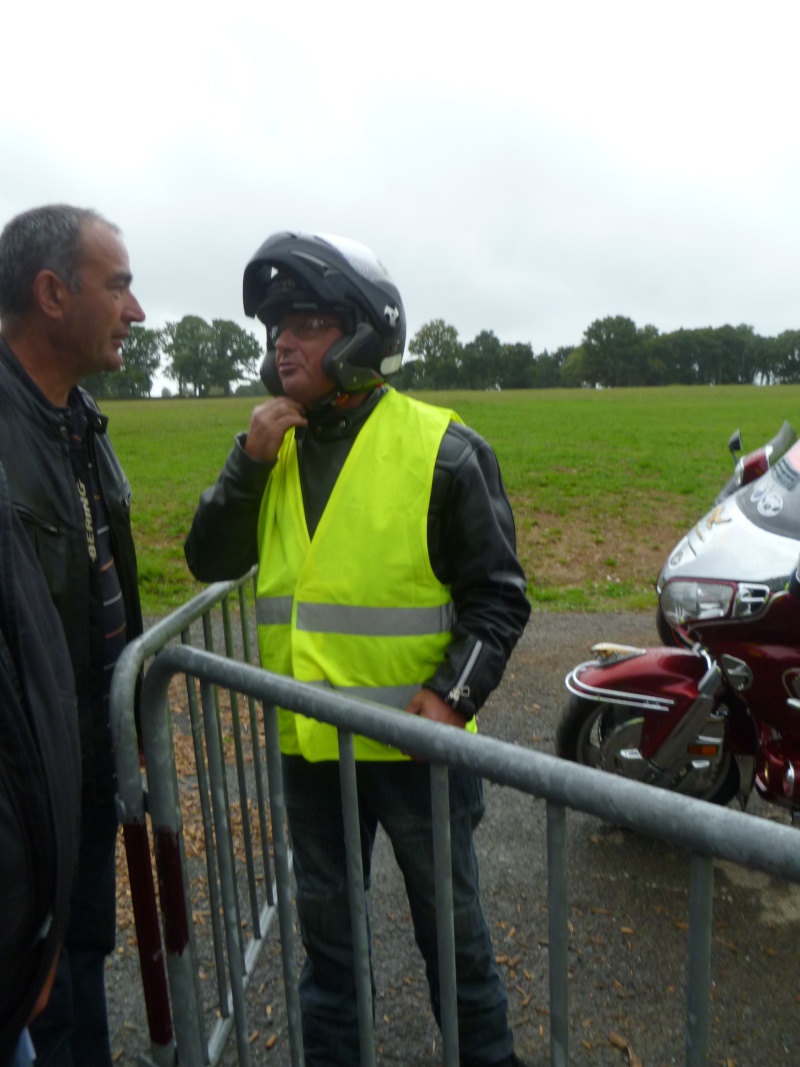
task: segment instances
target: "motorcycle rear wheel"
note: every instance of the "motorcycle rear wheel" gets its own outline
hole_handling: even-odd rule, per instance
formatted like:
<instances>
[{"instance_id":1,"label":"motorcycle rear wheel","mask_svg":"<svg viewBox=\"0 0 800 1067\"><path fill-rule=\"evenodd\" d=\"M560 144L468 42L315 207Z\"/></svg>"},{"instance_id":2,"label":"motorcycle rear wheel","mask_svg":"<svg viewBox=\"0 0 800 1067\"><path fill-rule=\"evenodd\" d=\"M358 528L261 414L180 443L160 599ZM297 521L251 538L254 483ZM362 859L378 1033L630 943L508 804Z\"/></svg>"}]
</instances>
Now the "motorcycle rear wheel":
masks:
<instances>
[{"instance_id":1,"label":"motorcycle rear wheel","mask_svg":"<svg viewBox=\"0 0 800 1067\"><path fill-rule=\"evenodd\" d=\"M559 757L584 765L637 780L644 780L649 763L641 756L640 747L643 719L638 709L611 702L597 701L572 695L564 708L556 733L556 752ZM727 749L717 761L687 759L685 766L676 770L673 791L725 806L737 794L739 787L739 773L737 764Z\"/></svg>"}]
</instances>

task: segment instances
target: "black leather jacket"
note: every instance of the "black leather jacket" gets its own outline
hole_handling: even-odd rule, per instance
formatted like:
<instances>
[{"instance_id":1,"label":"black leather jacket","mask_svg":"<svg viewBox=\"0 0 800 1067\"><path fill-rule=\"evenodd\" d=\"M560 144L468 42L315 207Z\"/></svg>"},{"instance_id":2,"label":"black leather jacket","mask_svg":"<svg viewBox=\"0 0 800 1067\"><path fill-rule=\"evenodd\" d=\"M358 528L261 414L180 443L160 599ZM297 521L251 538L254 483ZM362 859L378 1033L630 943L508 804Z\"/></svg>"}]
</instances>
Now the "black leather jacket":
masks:
<instances>
[{"instance_id":1,"label":"black leather jacket","mask_svg":"<svg viewBox=\"0 0 800 1067\"><path fill-rule=\"evenodd\" d=\"M451 423L442 441L435 468L428 518L428 542L432 567L439 581L449 585L457 615L447 658L425 685L470 719L500 681L509 656L530 615L525 576L516 557L514 520L493 451L479 435L461 424ZM202 495L184 550L191 572L201 581L234 580L260 559L257 538L258 515L272 465L254 462L243 450L244 434L238 437L216 484ZM377 390L361 408L347 410L327 408L309 414L309 427L297 432L301 482L309 534L313 532L357 432L379 403L382 390Z\"/></svg>"},{"instance_id":2,"label":"black leather jacket","mask_svg":"<svg viewBox=\"0 0 800 1067\"><path fill-rule=\"evenodd\" d=\"M91 633L90 585L84 516L70 459L68 414L50 404L25 374L6 342L0 337L0 458L5 468L12 500L33 545L64 629L74 671L79 711L85 785L91 778L95 746L102 743L90 718L92 643L97 636ZM126 610L128 641L143 632L135 552L130 523L131 489L106 432L107 422L87 392L77 389L89 423L89 445L111 526L113 550Z\"/></svg>"},{"instance_id":3,"label":"black leather jacket","mask_svg":"<svg viewBox=\"0 0 800 1067\"><path fill-rule=\"evenodd\" d=\"M20 1033L28 1021L64 937L78 846L78 818L81 781L79 743L73 679L68 652L49 593L24 530L14 514L3 469L0 463L0 720L0 986L0 1064L8 1063Z\"/></svg>"}]
</instances>

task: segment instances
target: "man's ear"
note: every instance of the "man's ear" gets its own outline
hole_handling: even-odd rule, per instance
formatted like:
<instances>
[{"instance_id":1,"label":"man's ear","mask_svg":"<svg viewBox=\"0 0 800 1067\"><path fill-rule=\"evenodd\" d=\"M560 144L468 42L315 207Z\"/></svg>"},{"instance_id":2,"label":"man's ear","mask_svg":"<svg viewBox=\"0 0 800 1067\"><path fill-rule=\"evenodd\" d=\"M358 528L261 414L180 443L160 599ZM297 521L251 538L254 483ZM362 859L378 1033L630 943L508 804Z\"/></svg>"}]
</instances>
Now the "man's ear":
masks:
<instances>
[{"instance_id":1,"label":"man's ear","mask_svg":"<svg viewBox=\"0 0 800 1067\"><path fill-rule=\"evenodd\" d=\"M60 277L51 270L46 269L40 271L35 277L32 288L32 297L35 304L41 312L51 318L60 318L63 314L65 299L68 294L68 288Z\"/></svg>"}]
</instances>

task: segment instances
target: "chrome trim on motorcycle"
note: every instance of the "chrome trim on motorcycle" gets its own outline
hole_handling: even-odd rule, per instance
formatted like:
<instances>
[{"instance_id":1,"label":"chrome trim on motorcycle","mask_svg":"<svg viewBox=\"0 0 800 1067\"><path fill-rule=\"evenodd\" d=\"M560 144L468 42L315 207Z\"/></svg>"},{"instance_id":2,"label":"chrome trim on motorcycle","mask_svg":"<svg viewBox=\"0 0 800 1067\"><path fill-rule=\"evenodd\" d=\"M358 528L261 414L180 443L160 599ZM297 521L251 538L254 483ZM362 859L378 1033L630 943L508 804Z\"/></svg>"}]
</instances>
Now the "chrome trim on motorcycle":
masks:
<instances>
[{"instance_id":1,"label":"chrome trim on motorcycle","mask_svg":"<svg viewBox=\"0 0 800 1067\"><path fill-rule=\"evenodd\" d=\"M631 646L610 642L601 642L592 646L591 650L596 656L596 662L598 666L607 666L641 656L646 654L647 649L636 646Z\"/></svg>"},{"instance_id":2,"label":"chrome trim on motorcycle","mask_svg":"<svg viewBox=\"0 0 800 1067\"><path fill-rule=\"evenodd\" d=\"M733 618L750 617L755 616L763 610L768 602L772 591L767 584L757 584L739 583L734 601L733 612Z\"/></svg>"},{"instance_id":3,"label":"chrome trim on motorcycle","mask_svg":"<svg viewBox=\"0 0 800 1067\"><path fill-rule=\"evenodd\" d=\"M648 775L644 780L656 785L669 788L674 784L674 768L681 769L685 764L685 755L689 746L702 730L704 724L714 710L716 699L722 684L722 674L718 665L712 661L712 665L697 684L698 696L682 717L650 760Z\"/></svg>"},{"instance_id":4,"label":"chrome trim on motorcycle","mask_svg":"<svg viewBox=\"0 0 800 1067\"><path fill-rule=\"evenodd\" d=\"M720 663L731 686L735 692L743 692L750 688L753 682L753 674L748 664L744 661L728 654L721 654Z\"/></svg>"},{"instance_id":5,"label":"chrome trim on motorcycle","mask_svg":"<svg viewBox=\"0 0 800 1067\"><path fill-rule=\"evenodd\" d=\"M653 696L646 694L639 694L592 686L581 681L578 676L582 670L598 666L595 661L588 661L575 667L565 678L565 685L568 691L574 695L579 697L606 701L630 707L639 708L644 711L667 712L674 703L672 698Z\"/></svg>"}]
</instances>

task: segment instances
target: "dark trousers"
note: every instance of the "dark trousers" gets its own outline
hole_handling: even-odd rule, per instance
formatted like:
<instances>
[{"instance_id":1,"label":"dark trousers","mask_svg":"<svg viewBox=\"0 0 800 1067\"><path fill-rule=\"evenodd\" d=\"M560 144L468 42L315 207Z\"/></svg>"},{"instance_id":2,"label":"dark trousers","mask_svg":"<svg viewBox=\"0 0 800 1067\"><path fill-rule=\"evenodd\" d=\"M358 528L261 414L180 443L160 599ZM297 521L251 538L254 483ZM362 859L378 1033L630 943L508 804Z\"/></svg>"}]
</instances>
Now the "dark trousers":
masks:
<instances>
[{"instance_id":1,"label":"dark trousers","mask_svg":"<svg viewBox=\"0 0 800 1067\"><path fill-rule=\"evenodd\" d=\"M110 799L82 815L78 871L71 899L69 924L49 1002L45 1010L30 1027L37 1058L36 1067L111 1067L111 1063L105 993L105 957L114 949L116 912L115 875L115 853L117 826L115 803Z\"/></svg>"},{"instance_id":2,"label":"dark trousers","mask_svg":"<svg viewBox=\"0 0 800 1067\"><path fill-rule=\"evenodd\" d=\"M300 996L306 1067L356 1067L359 1062L358 1019L338 762L309 763L300 757L283 757L284 783L297 889L297 908L306 956L300 979ZM494 1064L509 1058L514 1043L507 1019L507 998L495 959L490 933L479 897L478 868L472 834L484 811L482 781L467 772L450 770L450 808L459 1040L461 1058L475 1064ZM429 766L424 763L392 762L357 764L362 853L365 888L369 886L371 856L378 824L386 831L405 882L416 940L425 961L433 1013L440 1023L440 1004Z\"/></svg>"}]
</instances>

